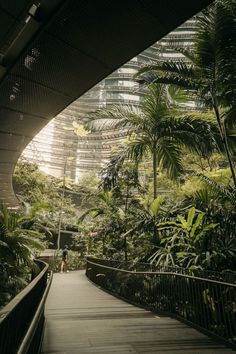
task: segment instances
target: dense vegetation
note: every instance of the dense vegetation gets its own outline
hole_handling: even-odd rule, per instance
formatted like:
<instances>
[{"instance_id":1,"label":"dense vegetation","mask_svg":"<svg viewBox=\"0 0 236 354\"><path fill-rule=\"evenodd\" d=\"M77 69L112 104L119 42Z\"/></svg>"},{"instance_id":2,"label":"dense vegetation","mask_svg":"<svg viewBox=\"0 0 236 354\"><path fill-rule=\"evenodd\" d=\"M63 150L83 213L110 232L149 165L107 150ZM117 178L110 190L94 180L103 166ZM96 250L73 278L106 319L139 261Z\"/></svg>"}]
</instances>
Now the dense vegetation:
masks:
<instances>
[{"instance_id":1,"label":"dense vegetation","mask_svg":"<svg viewBox=\"0 0 236 354\"><path fill-rule=\"evenodd\" d=\"M39 233L34 227L34 222L18 212L10 211L3 207L2 207L0 211L0 275L1 279L0 284L0 307L6 303L24 287L30 279L30 277L32 270L36 271L33 261L33 258L37 251L40 251L44 249L44 245L42 233Z\"/></svg>"},{"instance_id":2,"label":"dense vegetation","mask_svg":"<svg viewBox=\"0 0 236 354\"><path fill-rule=\"evenodd\" d=\"M0 212L0 276L1 306L25 285L35 252L47 247L56 248L61 245L59 235L64 231L64 238L76 252L80 259L89 254L107 258L138 262L151 262L156 265L182 267L192 270L216 271L221 272L236 270L236 181L235 177L236 145L235 137L236 115L235 85L236 75L236 1L219 0L199 16L196 38L193 48L182 51L183 60L171 62L157 61L141 69L136 79L147 87L147 94L140 108L126 107L113 107L109 110L103 109L90 114L89 130L122 129L127 130L127 138L122 145L113 150L109 164L101 171L99 179L92 177L76 185L66 180L59 180L42 174L35 165L20 161L15 171L14 184L18 196L22 203L22 210L16 212L7 210L3 206ZM196 101L195 111L188 109L188 101ZM75 267L81 262L74 260Z\"/></svg>"},{"instance_id":3,"label":"dense vegetation","mask_svg":"<svg viewBox=\"0 0 236 354\"><path fill-rule=\"evenodd\" d=\"M198 27L193 47L180 50L184 59L165 62L161 59L141 69L137 76L138 81L147 86L147 95L139 110L132 107L114 107L108 110L101 109L93 114L89 129L98 130L121 128L126 129L129 139L117 150L113 152L110 162L102 172L102 186L104 190L98 200L102 213L91 209L90 214L91 230L96 224L96 233L92 233L95 246L93 252L100 252L106 257L124 258L134 261L152 262L159 264L215 271L236 270L235 205L236 189L235 168L235 131L236 117L235 113L236 47L236 1L222 1L218 0L198 17ZM136 179L131 187L124 176L127 172L127 163L131 164L129 171ZM188 109L188 101L195 101L195 111ZM170 181L168 177L174 179L175 183Z\"/></svg>"}]
</instances>

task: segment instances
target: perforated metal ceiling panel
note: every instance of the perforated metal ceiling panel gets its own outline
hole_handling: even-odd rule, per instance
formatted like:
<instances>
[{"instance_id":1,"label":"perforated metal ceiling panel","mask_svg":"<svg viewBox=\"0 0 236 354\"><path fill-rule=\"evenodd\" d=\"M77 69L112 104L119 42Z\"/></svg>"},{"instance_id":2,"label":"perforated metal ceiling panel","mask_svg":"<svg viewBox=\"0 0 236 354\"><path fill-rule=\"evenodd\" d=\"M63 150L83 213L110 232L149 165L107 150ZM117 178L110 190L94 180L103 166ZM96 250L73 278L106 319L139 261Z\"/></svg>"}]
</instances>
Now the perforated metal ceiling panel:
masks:
<instances>
[{"instance_id":1,"label":"perforated metal ceiling panel","mask_svg":"<svg viewBox=\"0 0 236 354\"><path fill-rule=\"evenodd\" d=\"M0 52L1 56L0 77L0 200L10 206L18 205L12 189L11 177L16 162L24 148L37 132L52 118L85 92L113 71L213 1L207 0L192 1L186 0L102 0L98 1L90 0L50 0L34 1L36 6L32 6L33 2L25 0L0 0ZM31 16L27 15L29 8Z\"/></svg>"}]
</instances>

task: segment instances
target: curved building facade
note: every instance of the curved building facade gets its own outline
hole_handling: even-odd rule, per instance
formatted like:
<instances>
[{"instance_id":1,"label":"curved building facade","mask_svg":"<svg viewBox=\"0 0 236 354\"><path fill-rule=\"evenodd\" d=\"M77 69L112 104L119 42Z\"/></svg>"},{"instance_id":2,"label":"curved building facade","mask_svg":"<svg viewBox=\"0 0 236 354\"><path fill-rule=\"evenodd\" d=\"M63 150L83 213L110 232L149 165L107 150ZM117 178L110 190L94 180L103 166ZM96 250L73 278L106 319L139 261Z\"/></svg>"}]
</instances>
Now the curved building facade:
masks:
<instances>
[{"instance_id":1,"label":"curved building facade","mask_svg":"<svg viewBox=\"0 0 236 354\"><path fill-rule=\"evenodd\" d=\"M155 61L157 57L166 60L180 59L181 54L176 52L174 48L179 47L191 47L196 26L196 19L191 19L137 56L110 75L69 106L48 124L33 140L27 147L23 153L23 157L38 164L40 168L47 173L59 177L63 176L66 170L66 176L76 181L91 171L97 172L108 160L112 147L117 146L125 137L125 133L121 131L109 132L91 133L84 135L79 124L83 124L86 114L99 108L111 106L115 104L139 106L144 96L145 92L133 78L134 74L145 64Z\"/></svg>"}]
</instances>

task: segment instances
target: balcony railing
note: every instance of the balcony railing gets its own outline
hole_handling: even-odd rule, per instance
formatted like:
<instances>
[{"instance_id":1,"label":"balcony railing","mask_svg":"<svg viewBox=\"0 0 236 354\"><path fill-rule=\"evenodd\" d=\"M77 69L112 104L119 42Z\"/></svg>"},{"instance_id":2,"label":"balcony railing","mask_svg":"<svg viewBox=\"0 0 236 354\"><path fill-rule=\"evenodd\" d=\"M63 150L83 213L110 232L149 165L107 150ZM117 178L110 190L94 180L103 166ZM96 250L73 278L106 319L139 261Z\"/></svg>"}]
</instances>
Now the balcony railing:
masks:
<instances>
[{"instance_id":1,"label":"balcony railing","mask_svg":"<svg viewBox=\"0 0 236 354\"><path fill-rule=\"evenodd\" d=\"M110 261L93 259L89 257L87 260L87 268L86 273L89 279L112 294L135 304L156 312L173 315L177 318L199 329L209 335L212 335L225 342L232 347L236 349L236 317L235 313L236 295L236 284L233 284L175 272L162 270L154 271L147 270L143 271L134 269L130 270L119 268L122 267L121 262L111 265Z\"/></svg>"}]
</instances>

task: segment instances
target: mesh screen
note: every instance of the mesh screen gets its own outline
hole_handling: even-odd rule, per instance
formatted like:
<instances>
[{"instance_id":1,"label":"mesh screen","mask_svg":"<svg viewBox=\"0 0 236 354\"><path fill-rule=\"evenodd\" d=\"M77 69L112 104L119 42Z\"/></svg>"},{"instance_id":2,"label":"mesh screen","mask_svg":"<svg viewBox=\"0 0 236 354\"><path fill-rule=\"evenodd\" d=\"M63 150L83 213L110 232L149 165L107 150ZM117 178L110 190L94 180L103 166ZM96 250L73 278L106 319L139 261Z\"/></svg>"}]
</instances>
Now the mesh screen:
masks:
<instances>
[{"instance_id":1,"label":"mesh screen","mask_svg":"<svg viewBox=\"0 0 236 354\"><path fill-rule=\"evenodd\" d=\"M82 94L85 88L92 86L96 76L99 71L108 75L110 70L96 60L85 55L81 52L58 39L44 32L44 35L37 40L34 45L20 61L13 70L13 73L25 78L35 81L46 87L50 88L54 91L69 96L69 101L75 100L78 94ZM67 102L60 101L60 108L66 106Z\"/></svg>"},{"instance_id":2,"label":"mesh screen","mask_svg":"<svg viewBox=\"0 0 236 354\"><path fill-rule=\"evenodd\" d=\"M3 108L0 108L0 131L9 133L18 134L24 136L28 136L32 138L35 135L47 124L48 120L36 116L32 116L21 112L7 109ZM4 118L7 117L7 119Z\"/></svg>"},{"instance_id":3,"label":"mesh screen","mask_svg":"<svg viewBox=\"0 0 236 354\"><path fill-rule=\"evenodd\" d=\"M33 114L38 116L51 118L57 114L57 112L61 110L62 105L68 105L72 99L51 89L30 80L23 79L22 77L13 75L8 75L7 79L4 82L1 87L0 94L0 106L7 108L24 112L28 114Z\"/></svg>"},{"instance_id":4,"label":"mesh screen","mask_svg":"<svg viewBox=\"0 0 236 354\"><path fill-rule=\"evenodd\" d=\"M37 1L29 0L0 0L0 53L4 53L12 41L18 34L22 27L23 27L26 15L29 9L33 3L37 3Z\"/></svg>"}]
</instances>

